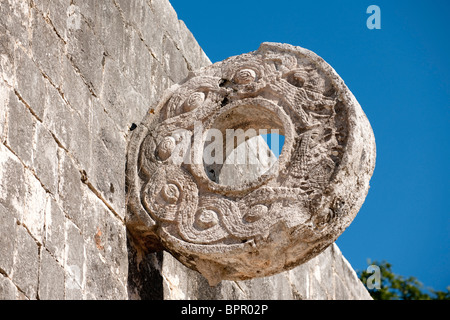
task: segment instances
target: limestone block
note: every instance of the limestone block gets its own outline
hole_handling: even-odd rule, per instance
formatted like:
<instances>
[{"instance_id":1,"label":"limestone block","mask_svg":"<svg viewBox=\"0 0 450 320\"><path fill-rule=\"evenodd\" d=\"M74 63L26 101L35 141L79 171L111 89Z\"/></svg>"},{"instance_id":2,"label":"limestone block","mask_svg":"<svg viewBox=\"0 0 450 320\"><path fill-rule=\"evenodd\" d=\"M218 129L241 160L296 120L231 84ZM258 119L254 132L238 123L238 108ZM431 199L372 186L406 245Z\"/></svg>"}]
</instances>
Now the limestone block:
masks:
<instances>
[{"instance_id":1,"label":"limestone block","mask_svg":"<svg viewBox=\"0 0 450 320\"><path fill-rule=\"evenodd\" d=\"M195 70L207 65L211 64L211 62L199 45L197 41L191 32L182 20L179 20L179 25L180 44L182 52L189 64L190 70Z\"/></svg>"},{"instance_id":2,"label":"limestone block","mask_svg":"<svg viewBox=\"0 0 450 320\"><path fill-rule=\"evenodd\" d=\"M23 212L23 216L20 222L25 225L30 233L39 244L42 244L44 224L44 219L46 207L47 195L45 190L36 178L29 170L25 170L25 188Z\"/></svg>"},{"instance_id":3,"label":"limestone block","mask_svg":"<svg viewBox=\"0 0 450 320\"><path fill-rule=\"evenodd\" d=\"M59 193L59 198L61 206L68 216L78 226L82 226L83 217L83 213L81 209L83 191L80 172L76 168L69 156L64 151L60 149L58 155L60 163L59 181L59 185L58 189Z\"/></svg>"},{"instance_id":4,"label":"limestone block","mask_svg":"<svg viewBox=\"0 0 450 320\"><path fill-rule=\"evenodd\" d=\"M273 275L293 268L315 257L332 244L351 222L364 202L375 163L375 142L371 127L359 104L336 72L321 58L309 50L285 44L263 43L257 51L230 58L191 73L185 80L167 90L156 107L151 109L131 138L128 151L127 167L128 209L127 224L137 243L146 249L155 250L164 247L186 266L202 273L212 286L223 280L242 280ZM279 159L259 176L253 174L240 183L228 185L221 183L220 176L226 164L225 160L237 146L267 130L284 135L285 142ZM320 285L321 275L332 278L330 272L315 265L310 286ZM332 283L319 291L322 299L333 297L334 288ZM204 160L206 151L210 152L213 163Z\"/></svg>"},{"instance_id":5,"label":"limestone block","mask_svg":"<svg viewBox=\"0 0 450 320\"><path fill-rule=\"evenodd\" d=\"M224 185L237 185L245 183L248 180L253 180L262 175L273 166L277 159L264 140L261 136L256 136L237 146L235 149L225 160L219 175L215 177L217 182ZM254 161L243 161L238 158L243 155ZM208 159L209 155L204 155L204 159Z\"/></svg>"},{"instance_id":6,"label":"limestone block","mask_svg":"<svg viewBox=\"0 0 450 320\"><path fill-rule=\"evenodd\" d=\"M8 29L0 23L0 77L5 83L0 83L0 92L3 100L3 92L6 88L5 82L11 86L15 83L15 72L14 68L15 64L14 57L14 49L15 45L13 40L8 34ZM1 136L1 130L0 132L0 138Z\"/></svg>"},{"instance_id":7,"label":"limestone block","mask_svg":"<svg viewBox=\"0 0 450 320\"><path fill-rule=\"evenodd\" d=\"M166 72L173 81L177 83L184 79L188 73L188 67L185 59L182 53L175 45L173 41L170 38L166 37L163 40L163 51L164 53L162 62Z\"/></svg>"},{"instance_id":8,"label":"limestone block","mask_svg":"<svg viewBox=\"0 0 450 320\"><path fill-rule=\"evenodd\" d=\"M58 179L58 146L51 134L41 123L37 122L36 129L36 139L33 156L33 168L39 180L53 195L57 195Z\"/></svg>"},{"instance_id":9,"label":"limestone block","mask_svg":"<svg viewBox=\"0 0 450 320\"><path fill-rule=\"evenodd\" d=\"M93 108L93 117L91 134L92 138L90 141L92 145L91 167L86 170L89 181L109 204L113 207L118 215L125 216L125 197L124 178L125 164L123 160L123 155L126 149L126 141L124 136L115 123L104 111L101 105L94 101Z\"/></svg>"},{"instance_id":10,"label":"limestone block","mask_svg":"<svg viewBox=\"0 0 450 320\"><path fill-rule=\"evenodd\" d=\"M51 81L54 84L59 87L62 81L61 73L62 67L61 60L65 51L63 42L55 32L51 23L43 18L42 14L35 8L31 8L32 19L31 20L31 29L30 31L32 35L31 48L33 60L37 65Z\"/></svg>"},{"instance_id":11,"label":"limestone block","mask_svg":"<svg viewBox=\"0 0 450 320\"><path fill-rule=\"evenodd\" d=\"M57 168L58 164L57 151L58 147L51 134L36 118L32 113L18 97L10 90L8 101L8 122L7 143L12 150L25 165L35 172L38 177L48 190L56 194L57 180Z\"/></svg>"},{"instance_id":12,"label":"limestone block","mask_svg":"<svg viewBox=\"0 0 450 320\"><path fill-rule=\"evenodd\" d=\"M71 107L79 112L80 115L84 122L88 123L91 116L90 110L92 105L91 98L91 94L88 88L85 84L82 77L76 70L72 64L67 56L62 57L62 77L65 79L61 85L61 89L64 94L65 99L66 99Z\"/></svg>"},{"instance_id":13,"label":"limestone block","mask_svg":"<svg viewBox=\"0 0 450 320\"><path fill-rule=\"evenodd\" d=\"M72 278L72 274L70 274L66 273L65 296L65 300L84 300L83 291L77 282Z\"/></svg>"},{"instance_id":14,"label":"limestone block","mask_svg":"<svg viewBox=\"0 0 450 320\"><path fill-rule=\"evenodd\" d=\"M39 300L56 300L63 299L64 295L65 287L65 280L64 278L65 274L62 265L57 262L50 254L47 250L43 249L41 252L41 258L39 276Z\"/></svg>"},{"instance_id":15,"label":"limestone block","mask_svg":"<svg viewBox=\"0 0 450 320\"><path fill-rule=\"evenodd\" d=\"M104 46L106 55L111 57L114 59L118 59L121 55L124 49L123 43L126 35L125 30L125 24L122 19L121 13L115 5L115 1L75 1L73 6L78 7L83 19L86 19L88 24L99 41Z\"/></svg>"},{"instance_id":16,"label":"limestone block","mask_svg":"<svg viewBox=\"0 0 450 320\"><path fill-rule=\"evenodd\" d=\"M149 100L152 91L151 87L153 84L150 80L153 67L155 62L151 52L146 45L141 39L138 33L127 29L127 34L122 45L124 49L123 53L118 62L121 73L126 77L135 90ZM139 68L134 67L139 65Z\"/></svg>"},{"instance_id":17,"label":"limestone block","mask_svg":"<svg viewBox=\"0 0 450 320\"><path fill-rule=\"evenodd\" d=\"M36 122L31 113L13 92L10 92L8 114L8 127L7 140L10 147L25 164L30 167L32 166L33 151L34 147L33 145L36 127Z\"/></svg>"},{"instance_id":18,"label":"limestone block","mask_svg":"<svg viewBox=\"0 0 450 320\"><path fill-rule=\"evenodd\" d=\"M27 231L25 227L21 225L16 225L15 250L16 248L14 263L14 270L11 276L14 283L24 292L28 299L37 299L39 263L39 251L37 243Z\"/></svg>"},{"instance_id":19,"label":"limestone block","mask_svg":"<svg viewBox=\"0 0 450 320\"><path fill-rule=\"evenodd\" d=\"M24 47L28 47L30 41L28 32L30 27L30 7L28 1L24 1L18 2L14 0L5 0L1 2L0 11L0 26L4 26L15 39Z\"/></svg>"},{"instance_id":20,"label":"limestone block","mask_svg":"<svg viewBox=\"0 0 450 320\"><path fill-rule=\"evenodd\" d=\"M172 40L179 42L179 26L177 14L173 8L168 0L153 0L150 2L150 6L153 12L156 19L157 23L164 32L171 37Z\"/></svg>"},{"instance_id":21,"label":"limestone block","mask_svg":"<svg viewBox=\"0 0 450 320\"><path fill-rule=\"evenodd\" d=\"M171 75L167 75L164 67L160 62L156 62L152 65L152 69L150 73L150 80L152 84L151 88L150 97L148 104L152 106L156 106L160 98L165 90L175 83L173 81L171 78ZM135 123L139 123L140 120ZM148 112L152 110L147 110Z\"/></svg>"},{"instance_id":22,"label":"limestone block","mask_svg":"<svg viewBox=\"0 0 450 320\"><path fill-rule=\"evenodd\" d=\"M0 143L4 143L6 141L7 131L7 118L9 99L11 95L12 94L10 94L12 90L8 88L5 84L0 84Z\"/></svg>"},{"instance_id":23,"label":"limestone block","mask_svg":"<svg viewBox=\"0 0 450 320\"><path fill-rule=\"evenodd\" d=\"M119 0L116 1L125 21L132 26L132 28L138 32L144 42L157 60L161 61L163 52L162 45L164 30L159 24L158 26L159 20L158 15L153 11L146 0L126 1L128 0Z\"/></svg>"},{"instance_id":24,"label":"limestone block","mask_svg":"<svg viewBox=\"0 0 450 320\"><path fill-rule=\"evenodd\" d=\"M84 216L82 228L83 235L89 249L87 254L88 258L92 255L98 256L101 261L109 267L109 273L121 281L126 282L127 267L128 263L127 259L126 232L124 227L124 223L115 216L113 216L111 212L99 198L92 193L86 192L83 198L83 211L90 213ZM98 275L103 276L99 273Z\"/></svg>"},{"instance_id":25,"label":"limestone block","mask_svg":"<svg viewBox=\"0 0 450 320\"><path fill-rule=\"evenodd\" d=\"M86 299L108 300L115 299L124 299L126 296L126 286L117 278L116 274L112 272L112 266L110 265L111 261L105 261L98 249L94 246L86 246L86 254L88 258L86 261L86 283L84 289L86 295Z\"/></svg>"},{"instance_id":26,"label":"limestone block","mask_svg":"<svg viewBox=\"0 0 450 320\"><path fill-rule=\"evenodd\" d=\"M67 41L67 30L69 14L68 9L70 5L71 1L69 0L33 0L35 7L42 16L46 18L61 38Z\"/></svg>"},{"instance_id":27,"label":"limestone block","mask_svg":"<svg viewBox=\"0 0 450 320\"><path fill-rule=\"evenodd\" d=\"M103 65L106 53L104 48L89 26L84 19L80 19L80 27L75 29L71 29L69 35L69 39L66 46L68 55L87 85L97 96L100 91L102 84L102 77Z\"/></svg>"},{"instance_id":28,"label":"limestone block","mask_svg":"<svg viewBox=\"0 0 450 320\"><path fill-rule=\"evenodd\" d=\"M372 299L369 293L358 277L356 273L350 264L347 260L342 254L340 250L335 243L330 249L334 263L335 277L335 283L343 283L343 287L346 289L344 294L341 297L349 296L353 299L357 299L372 300ZM342 292L342 288L338 289ZM335 288L338 288L337 284ZM338 294L336 291L336 297Z\"/></svg>"},{"instance_id":29,"label":"limestone block","mask_svg":"<svg viewBox=\"0 0 450 320\"><path fill-rule=\"evenodd\" d=\"M5 207L9 215L20 221L23 215L23 209L24 201L23 196L25 192L25 176L24 169L22 165L15 155L2 144L0 144L0 204Z\"/></svg>"},{"instance_id":30,"label":"limestone block","mask_svg":"<svg viewBox=\"0 0 450 320\"><path fill-rule=\"evenodd\" d=\"M5 276L1 274L0 275L0 296L2 300L15 300L18 294L18 291L14 284L10 279Z\"/></svg>"},{"instance_id":31,"label":"limestone block","mask_svg":"<svg viewBox=\"0 0 450 320\"><path fill-rule=\"evenodd\" d=\"M85 277L86 249L84 240L81 231L73 222L66 218L65 229L65 244L66 242L65 249L64 265L65 275L65 286L66 294L68 299L79 299L80 296L85 284Z\"/></svg>"},{"instance_id":32,"label":"limestone block","mask_svg":"<svg viewBox=\"0 0 450 320\"><path fill-rule=\"evenodd\" d=\"M49 252L62 264L64 261L65 237L65 219L64 213L57 203L52 197L48 197L46 205L45 218L44 245Z\"/></svg>"},{"instance_id":33,"label":"limestone block","mask_svg":"<svg viewBox=\"0 0 450 320\"><path fill-rule=\"evenodd\" d=\"M5 273L9 275L12 273L15 242L10 239L14 239L16 235L16 221L13 215L9 212L7 208L0 204L0 262L0 270ZM0 297L2 297L1 293Z\"/></svg>"},{"instance_id":34,"label":"limestone block","mask_svg":"<svg viewBox=\"0 0 450 320\"><path fill-rule=\"evenodd\" d=\"M65 102L56 88L48 84L48 93L46 97L46 104L43 121L43 125L52 133L63 147L69 151L79 165L86 171L89 169L91 162L91 152L92 138L87 119Z\"/></svg>"},{"instance_id":35,"label":"limestone block","mask_svg":"<svg viewBox=\"0 0 450 320\"><path fill-rule=\"evenodd\" d=\"M39 69L36 65L20 47L15 50L17 90L26 103L30 106L37 117L41 119L43 118L47 89L44 77Z\"/></svg>"},{"instance_id":36,"label":"limestone block","mask_svg":"<svg viewBox=\"0 0 450 320\"><path fill-rule=\"evenodd\" d=\"M284 272L284 275L287 279L291 286L292 293L294 299L299 300L306 300L310 299L310 282L309 277L310 269L309 267L311 259L310 261L298 266L295 268L288 271Z\"/></svg>"},{"instance_id":37,"label":"limestone block","mask_svg":"<svg viewBox=\"0 0 450 320\"><path fill-rule=\"evenodd\" d=\"M145 114L147 112L148 106L147 100L142 96L120 72L118 63L111 59L109 59L105 62L103 86L100 95L100 99L108 115L114 122L122 132L128 132L132 122L138 122ZM98 124L95 124L93 129L97 129ZM111 127L109 130L118 131ZM97 121L102 124L100 120Z\"/></svg>"}]
</instances>

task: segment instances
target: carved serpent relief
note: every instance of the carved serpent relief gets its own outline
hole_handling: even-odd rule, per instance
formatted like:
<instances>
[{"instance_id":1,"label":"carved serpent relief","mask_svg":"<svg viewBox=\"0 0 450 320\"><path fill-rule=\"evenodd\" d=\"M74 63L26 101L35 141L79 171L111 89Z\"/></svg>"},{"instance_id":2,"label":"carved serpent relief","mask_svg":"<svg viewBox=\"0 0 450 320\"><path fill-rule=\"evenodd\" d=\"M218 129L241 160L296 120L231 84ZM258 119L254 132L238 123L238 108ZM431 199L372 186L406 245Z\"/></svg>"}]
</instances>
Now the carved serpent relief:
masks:
<instances>
[{"instance_id":1,"label":"carved serpent relief","mask_svg":"<svg viewBox=\"0 0 450 320\"><path fill-rule=\"evenodd\" d=\"M133 236L138 239L144 248L151 250L165 248L187 266L200 272L214 285L223 279L239 280L269 275L289 269L310 259L321 252L339 236L351 222L364 201L375 164L375 142L371 127L361 108L342 80L328 64L315 54L305 49L284 44L263 43L257 51L232 57L192 73L183 82L168 89L153 112L149 113L133 134L130 142L127 163L128 210L127 225ZM258 130L276 130L286 138L278 161L259 177L235 185L223 185L217 180L225 160L236 144L234 136L229 143L229 129L245 131L247 139L258 134ZM209 164L204 156L205 150L211 149L213 143L218 147L214 149L215 162ZM216 133L214 141L210 137L211 131Z\"/></svg>"}]
</instances>

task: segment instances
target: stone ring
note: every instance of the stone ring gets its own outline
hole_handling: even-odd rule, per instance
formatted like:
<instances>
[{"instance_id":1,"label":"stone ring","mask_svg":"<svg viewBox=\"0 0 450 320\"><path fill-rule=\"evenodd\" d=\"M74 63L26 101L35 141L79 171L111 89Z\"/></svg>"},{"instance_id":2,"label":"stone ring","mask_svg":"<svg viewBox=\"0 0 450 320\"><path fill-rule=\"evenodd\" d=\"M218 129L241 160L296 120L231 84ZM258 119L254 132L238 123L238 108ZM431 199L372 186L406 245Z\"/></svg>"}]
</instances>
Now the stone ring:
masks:
<instances>
[{"instance_id":1,"label":"stone ring","mask_svg":"<svg viewBox=\"0 0 450 320\"><path fill-rule=\"evenodd\" d=\"M203 274L212 286L223 280L241 280L270 275L290 269L311 259L332 244L349 225L364 202L375 165L375 142L372 130L363 110L337 73L321 58L309 50L285 44L263 43L257 51L233 57L190 73L186 80L167 89L153 113L148 113L131 137L127 161L128 212L126 222L130 233L144 250L167 250L186 266ZM262 134L276 134L285 138L280 155L277 159L263 141Z\"/></svg>"}]
</instances>

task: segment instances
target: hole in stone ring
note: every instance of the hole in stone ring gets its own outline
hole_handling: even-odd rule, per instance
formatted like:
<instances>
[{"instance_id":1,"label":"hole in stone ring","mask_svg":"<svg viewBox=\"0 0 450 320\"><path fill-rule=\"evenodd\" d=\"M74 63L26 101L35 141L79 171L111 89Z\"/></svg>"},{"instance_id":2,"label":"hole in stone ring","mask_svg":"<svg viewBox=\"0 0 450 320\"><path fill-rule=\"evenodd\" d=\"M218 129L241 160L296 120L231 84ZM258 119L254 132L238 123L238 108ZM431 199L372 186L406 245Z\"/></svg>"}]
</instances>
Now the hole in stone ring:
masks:
<instances>
[{"instance_id":1,"label":"hole in stone ring","mask_svg":"<svg viewBox=\"0 0 450 320\"><path fill-rule=\"evenodd\" d=\"M250 183L256 180L274 166L282 150L284 142L284 127L278 115L274 112L263 107L249 103L236 106L230 108L218 116L207 133L203 147L203 164L205 173L209 179L221 185L232 186Z\"/></svg>"}]
</instances>

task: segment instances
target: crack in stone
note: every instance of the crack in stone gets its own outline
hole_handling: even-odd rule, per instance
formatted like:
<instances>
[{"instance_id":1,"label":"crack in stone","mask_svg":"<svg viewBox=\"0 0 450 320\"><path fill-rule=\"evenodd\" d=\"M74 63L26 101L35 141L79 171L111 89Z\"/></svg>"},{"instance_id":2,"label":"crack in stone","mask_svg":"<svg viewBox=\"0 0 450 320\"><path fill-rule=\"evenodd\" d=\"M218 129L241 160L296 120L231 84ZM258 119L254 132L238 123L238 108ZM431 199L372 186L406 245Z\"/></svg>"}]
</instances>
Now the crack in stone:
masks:
<instances>
[{"instance_id":1,"label":"crack in stone","mask_svg":"<svg viewBox=\"0 0 450 320\"><path fill-rule=\"evenodd\" d=\"M44 14L43 12L38 9L33 0L30 0L30 8L32 8L36 10L42 17L47 24L49 24L59 39L63 41L64 44L67 44L65 40L63 38L59 33L53 23L49 16Z\"/></svg>"},{"instance_id":2,"label":"crack in stone","mask_svg":"<svg viewBox=\"0 0 450 320\"><path fill-rule=\"evenodd\" d=\"M69 61L74 69L74 70L80 77L88 89L92 96L98 98L97 94L95 92L93 87L86 79L80 70L76 65L73 60L73 56L69 54L67 54L67 57Z\"/></svg>"},{"instance_id":3,"label":"crack in stone","mask_svg":"<svg viewBox=\"0 0 450 320\"><path fill-rule=\"evenodd\" d=\"M125 224L125 221L103 197L100 192L96 189L88 179L88 178L87 174L85 170L80 170L81 177L81 181L96 195L121 222Z\"/></svg>"},{"instance_id":4,"label":"crack in stone","mask_svg":"<svg viewBox=\"0 0 450 320\"><path fill-rule=\"evenodd\" d=\"M88 186L88 187L108 208L120 221L124 223L124 220L102 196L100 192L88 181L87 175L85 170L80 170L81 177L81 181ZM15 155L25 169L29 170L32 174L38 181L46 193L53 195L53 193L44 185L35 172L34 169L26 165L9 145L5 142L2 143L9 151ZM70 159L74 160L71 155L69 151L59 140L52 131L48 130L59 147L66 152ZM18 98L27 108L38 121L42 123L40 119L29 106L15 89L13 90ZM33 238L38 244L39 242L34 237ZM30 234L32 233L27 229ZM59 159L57 163L60 163ZM78 161L73 161L76 163Z\"/></svg>"},{"instance_id":5,"label":"crack in stone","mask_svg":"<svg viewBox=\"0 0 450 320\"><path fill-rule=\"evenodd\" d=\"M29 298L25 293L11 278L4 269L0 268L0 275L4 276L5 278L9 279L16 289L26 297Z\"/></svg>"},{"instance_id":6,"label":"crack in stone","mask_svg":"<svg viewBox=\"0 0 450 320\"><path fill-rule=\"evenodd\" d=\"M3 142L3 145L17 158L24 168L30 171L33 176L37 179L41 186L46 192L46 193L53 194L41 181L37 176L34 170L25 164L22 160L10 146L5 142Z\"/></svg>"},{"instance_id":7,"label":"crack in stone","mask_svg":"<svg viewBox=\"0 0 450 320\"><path fill-rule=\"evenodd\" d=\"M14 87L14 92L17 97L19 100L19 101L23 103L24 105L37 120L41 123L43 122L30 106L23 98L15 88Z\"/></svg>"},{"instance_id":8,"label":"crack in stone","mask_svg":"<svg viewBox=\"0 0 450 320\"><path fill-rule=\"evenodd\" d=\"M237 281L233 281L240 291L247 297L247 294L242 288Z\"/></svg>"},{"instance_id":9,"label":"crack in stone","mask_svg":"<svg viewBox=\"0 0 450 320\"><path fill-rule=\"evenodd\" d=\"M118 10L122 20L125 26L130 26L134 32L135 31L138 34L139 38L143 43L153 58L161 65L163 65L161 63L149 46L146 43L143 37L141 32L130 22L129 22L125 19L123 11L118 3L114 0L112 0L113 3L117 10Z\"/></svg>"},{"instance_id":10,"label":"crack in stone","mask_svg":"<svg viewBox=\"0 0 450 320\"><path fill-rule=\"evenodd\" d=\"M5 270L0 267L0 274L8 278L9 278Z\"/></svg>"},{"instance_id":11,"label":"crack in stone","mask_svg":"<svg viewBox=\"0 0 450 320\"><path fill-rule=\"evenodd\" d=\"M82 177L81 179L98 198L107 206L109 210L123 222L125 222L116 211L112 207L101 195L99 191L88 181L87 176L85 170L80 170ZM29 170L38 181L46 192L52 194L52 192L43 184L34 171L33 168L28 167L12 149L5 143L3 143L19 160L24 167ZM42 121L37 115L34 111L29 105L23 98L15 88L14 92L17 97L26 107L35 118L42 124ZM72 157L70 152L61 142L52 131L46 128L53 138L59 147L63 149L72 160L76 163L78 162ZM50 79L46 77L49 81L50 83ZM66 104L68 102L65 100Z\"/></svg>"}]
</instances>

